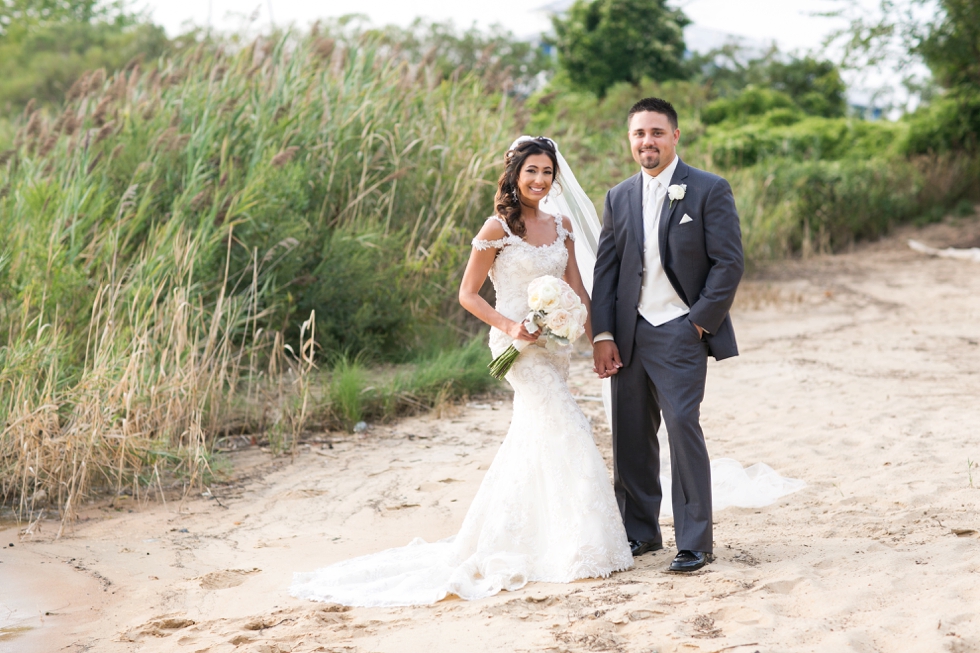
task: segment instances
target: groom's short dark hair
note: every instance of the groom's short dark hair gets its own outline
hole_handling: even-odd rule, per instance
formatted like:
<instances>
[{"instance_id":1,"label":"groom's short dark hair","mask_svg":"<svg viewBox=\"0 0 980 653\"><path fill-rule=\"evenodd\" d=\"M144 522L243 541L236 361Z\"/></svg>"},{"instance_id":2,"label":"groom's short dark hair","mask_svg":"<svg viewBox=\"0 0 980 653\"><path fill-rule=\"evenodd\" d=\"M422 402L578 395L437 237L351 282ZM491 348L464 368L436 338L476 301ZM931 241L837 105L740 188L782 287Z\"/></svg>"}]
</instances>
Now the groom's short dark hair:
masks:
<instances>
[{"instance_id":1,"label":"groom's short dark hair","mask_svg":"<svg viewBox=\"0 0 980 653\"><path fill-rule=\"evenodd\" d=\"M678 116L676 111L672 105L667 101L660 98L648 97L636 102L631 108L628 115L627 124L629 125L633 115L640 112L649 111L666 115L672 128L676 130L678 127Z\"/></svg>"}]
</instances>

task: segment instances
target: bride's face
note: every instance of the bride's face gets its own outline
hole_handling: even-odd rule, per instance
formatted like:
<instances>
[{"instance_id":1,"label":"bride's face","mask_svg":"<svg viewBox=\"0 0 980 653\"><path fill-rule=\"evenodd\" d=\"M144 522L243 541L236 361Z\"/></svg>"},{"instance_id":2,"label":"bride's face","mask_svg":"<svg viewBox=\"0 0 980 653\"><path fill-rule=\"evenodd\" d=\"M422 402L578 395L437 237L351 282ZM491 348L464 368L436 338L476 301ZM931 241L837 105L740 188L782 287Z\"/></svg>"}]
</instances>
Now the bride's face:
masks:
<instances>
[{"instance_id":1,"label":"bride's face","mask_svg":"<svg viewBox=\"0 0 980 653\"><path fill-rule=\"evenodd\" d=\"M525 159L520 171L517 184L520 195L525 202L532 205L536 205L547 196L551 189L554 179L554 168L551 158L545 154L532 154Z\"/></svg>"}]
</instances>

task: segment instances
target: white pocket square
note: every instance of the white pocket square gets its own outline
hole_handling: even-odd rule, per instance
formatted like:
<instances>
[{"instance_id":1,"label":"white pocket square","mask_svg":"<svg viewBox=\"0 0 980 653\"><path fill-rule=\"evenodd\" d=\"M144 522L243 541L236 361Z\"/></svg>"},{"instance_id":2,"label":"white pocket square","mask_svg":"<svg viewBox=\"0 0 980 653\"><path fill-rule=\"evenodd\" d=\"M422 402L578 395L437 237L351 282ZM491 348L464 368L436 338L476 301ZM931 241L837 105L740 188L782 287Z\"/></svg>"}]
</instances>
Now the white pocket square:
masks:
<instances>
[{"instance_id":1,"label":"white pocket square","mask_svg":"<svg viewBox=\"0 0 980 653\"><path fill-rule=\"evenodd\" d=\"M683 224L688 223L693 221L693 219L689 215L685 213L679 223L679 224Z\"/></svg>"}]
</instances>

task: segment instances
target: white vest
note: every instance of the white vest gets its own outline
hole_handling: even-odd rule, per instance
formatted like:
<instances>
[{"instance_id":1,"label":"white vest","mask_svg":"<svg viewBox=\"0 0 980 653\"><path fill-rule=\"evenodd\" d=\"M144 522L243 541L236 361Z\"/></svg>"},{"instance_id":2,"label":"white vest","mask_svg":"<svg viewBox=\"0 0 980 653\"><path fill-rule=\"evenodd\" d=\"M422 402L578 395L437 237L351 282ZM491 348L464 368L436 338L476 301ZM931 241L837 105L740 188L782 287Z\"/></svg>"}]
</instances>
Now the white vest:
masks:
<instances>
[{"instance_id":1,"label":"white vest","mask_svg":"<svg viewBox=\"0 0 980 653\"><path fill-rule=\"evenodd\" d=\"M662 263L659 245L659 229L663 206L667 196L667 189L678 163L679 159L676 155L673 160L657 177L652 177L644 171L641 175L643 190L642 206L643 210L644 246L643 250L644 262L642 284L638 308L639 314L653 326L658 326L689 313L690 309L678 295L667 277Z\"/></svg>"}]
</instances>

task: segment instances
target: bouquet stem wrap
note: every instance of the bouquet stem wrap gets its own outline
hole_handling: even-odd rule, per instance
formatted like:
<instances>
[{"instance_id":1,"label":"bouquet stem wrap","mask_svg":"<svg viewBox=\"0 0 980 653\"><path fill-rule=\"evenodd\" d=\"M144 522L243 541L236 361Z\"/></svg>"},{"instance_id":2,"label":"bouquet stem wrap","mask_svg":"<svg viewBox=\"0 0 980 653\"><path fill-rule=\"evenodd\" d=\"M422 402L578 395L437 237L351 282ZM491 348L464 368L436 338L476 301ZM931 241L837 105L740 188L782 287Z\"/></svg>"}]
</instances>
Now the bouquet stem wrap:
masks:
<instances>
[{"instance_id":1,"label":"bouquet stem wrap","mask_svg":"<svg viewBox=\"0 0 980 653\"><path fill-rule=\"evenodd\" d=\"M515 340L504 352L494 359L488 366L491 376L501 381L512 367L523 350L528 346L534 343L530 341Z\"/></svg>"}]
</instances>

